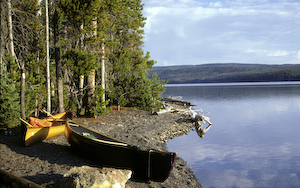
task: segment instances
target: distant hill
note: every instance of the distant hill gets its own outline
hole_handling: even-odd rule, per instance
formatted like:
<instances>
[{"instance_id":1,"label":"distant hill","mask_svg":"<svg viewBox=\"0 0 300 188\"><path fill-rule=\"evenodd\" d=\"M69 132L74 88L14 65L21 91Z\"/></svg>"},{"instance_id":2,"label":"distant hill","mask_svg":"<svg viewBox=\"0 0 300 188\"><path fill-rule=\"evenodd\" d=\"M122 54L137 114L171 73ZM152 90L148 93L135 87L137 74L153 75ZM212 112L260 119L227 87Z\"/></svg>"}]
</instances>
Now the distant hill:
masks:
<instances>
[{"instance_id":1,"label":"distant hill","mask_svg":"<svg viewBox=\"0 0 300 188\"><path fill-rule=\"evenodd\" d=\"M240 82L258 82L281 81L300 81L300 64L294 65L289 64L283 65L276 65L254 64L247 64L231 63L223 64L214 64L192 65L170 66L153 67L153 70L150 71L148 76L150 79L155 72L161 80L162 79L167 80L169 84L184 83L217 83Z\"/></svg>"}]
</instances>

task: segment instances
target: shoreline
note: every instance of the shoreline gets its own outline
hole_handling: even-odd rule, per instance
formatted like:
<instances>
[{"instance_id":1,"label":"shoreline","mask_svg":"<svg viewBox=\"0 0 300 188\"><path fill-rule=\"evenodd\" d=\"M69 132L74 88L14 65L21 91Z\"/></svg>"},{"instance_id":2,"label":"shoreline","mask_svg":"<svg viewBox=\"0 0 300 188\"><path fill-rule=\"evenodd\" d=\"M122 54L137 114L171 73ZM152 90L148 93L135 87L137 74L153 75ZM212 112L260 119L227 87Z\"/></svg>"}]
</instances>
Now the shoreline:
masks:
<instances>
[{"instance_id":1,"label":"shoreline","mask_svg":"<svg viewBox=\"0 0 300 188\"><path fill-rule=\"evenodd\" d=\"M16 139L21 134L16 132L13 136L5 136L2 132L0 136L0 163L1 169L5 170L11 173L29 180L45 187L59 187L59 181L63 179L63 175L74 166L80 167L84 165L95 166L92 160L82 158L72 151L68 142L63 134L44 141L44 142L27 147L20 146L20 139ZM130 144L141 146L147 149L151 149L165 150L164 145L168 139L179 136L185 133L190 132L193 126L193 122L182 115L175 113L166 113L158 115L154 115L149 112L138 110L131 110L127 111L112 111L107 114L96 119L92 118L83 118L73 119L77 122L89 128L106 135L121 140ZM130 180L126 183L126 187L134 188L143 187L202 187L196 177L183 159L179 157L177 157L173 170L169 178L164 182L156 182L152 181L146 182L137 182Z\"/></svg>"}]
</instances>

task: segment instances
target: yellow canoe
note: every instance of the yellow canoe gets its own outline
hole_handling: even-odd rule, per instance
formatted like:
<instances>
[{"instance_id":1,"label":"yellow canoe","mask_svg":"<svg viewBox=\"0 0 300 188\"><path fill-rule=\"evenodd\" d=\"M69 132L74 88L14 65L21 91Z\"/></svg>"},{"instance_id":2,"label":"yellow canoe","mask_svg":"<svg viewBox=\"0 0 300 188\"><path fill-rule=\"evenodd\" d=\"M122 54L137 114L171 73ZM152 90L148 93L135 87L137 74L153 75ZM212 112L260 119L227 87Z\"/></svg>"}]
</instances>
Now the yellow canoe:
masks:
<instances>
[{"instance_id":1,"label":"yellow canoe","mask_svg":"<svg viewBox=\"0 0 300 188\"><path fill-rule=\"evenodd\" d=\"M48 117L44 119L30 118L30 125L27 125L25 129L25 139L24 137L25 146L29 146L43 141L44 140L48 139L61 134L65 132L66 121L73 118L73 115L71 111L67 111L62 113L61 113ZM41 127L38 127L38 123L39 125Z\"/></svg>"}]
</instances>

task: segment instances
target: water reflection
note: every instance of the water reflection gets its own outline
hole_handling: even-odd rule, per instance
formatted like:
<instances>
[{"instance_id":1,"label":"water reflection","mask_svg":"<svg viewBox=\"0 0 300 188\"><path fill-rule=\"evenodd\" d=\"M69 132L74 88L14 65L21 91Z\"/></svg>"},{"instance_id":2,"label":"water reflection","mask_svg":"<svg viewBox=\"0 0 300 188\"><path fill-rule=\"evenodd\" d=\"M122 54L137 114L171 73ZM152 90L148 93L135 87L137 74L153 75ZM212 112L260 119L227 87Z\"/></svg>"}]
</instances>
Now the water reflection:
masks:
<instances>
[{"instance_id":1,"label":"water reflection","mask_svg":"<svg viewBox=\"0 0 300 188\"><path fill-rule=\"evenodd\" d=\"M212 124L210 124L206 127L203 129L202 127L204 126L200 125L202 124L196 123L195 124L196 131L197 133L200 137L200 138L204 139L203 138L206 133L210 128Z\"/></svg>"},{"instance_id":2,"label":"water reflection","mask_svg":"<svg viewBox=\"0 0 300 188\"><path fill-rule=\"evenodd\" d=\"M283 85L281 86L254 86L190 87L190 86L182 88L178 87L167 88L166 95L179 95L183 96L183 100L187 100L198 106L194 107L202 108L210 112L210 118L214 125L202 126L186 135L170 140L167 146L169 150L176 151L180 157L186 160L204 187L300 187L300 128L299 124L300 120L300 89L299 85L293 85L289 86ZM205 139L201 139L202 133L199 136L199 130L205 130L206 134Z\"/></svg>"}]
</instances>

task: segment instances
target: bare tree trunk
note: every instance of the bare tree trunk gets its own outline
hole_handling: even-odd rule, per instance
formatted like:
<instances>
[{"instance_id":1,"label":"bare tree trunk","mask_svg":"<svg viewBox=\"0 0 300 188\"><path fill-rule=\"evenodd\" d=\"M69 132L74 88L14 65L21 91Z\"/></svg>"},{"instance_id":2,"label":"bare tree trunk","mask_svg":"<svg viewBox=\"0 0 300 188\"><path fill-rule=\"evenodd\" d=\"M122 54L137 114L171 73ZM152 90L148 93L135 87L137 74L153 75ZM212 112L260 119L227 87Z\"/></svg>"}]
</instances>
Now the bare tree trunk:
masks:
<instances>
[{"instance_id":1,"label":"bare tree trunk","mask_svg":"<svg viewBox=\"0 0 300 188\"><path fill-rule=\"evenodd\" d=\"M13 37L12 21L11 6L11 0L7 0L8 12L8 24L9 40L9 52L12 58L13 57L14 59L14 52Z\"/></svg>"},{"instance_id":2,"label":"bare tree trunk","mask_svg":"<svg viewBox=\"0 0 300 188\"><path fill-rule=\"evenodd\" d=\"M46 63L47 81L47 111L50 112L51 112L51 96L50 73L50 67L49 50L49 24L48 7L48 0L45 0L45 7L46 25Z\"/></svg>"},{"instance_id":3,"label":"bare tree trunk","mask_svg":"<svg viewBox=\"0 0 300 188\"><path fill-rule=\"evenodd\" d=\"M4 66L2 64L2 13L1 15L2 11L2 0L0 0L0 74L4 74L5 73ZM0 84L2 84L1 81L0 79Z\"/></svg>"},{"instance_id":4,"label":"bare tree trunk","mask_svg":"<svg viewBox=\"0 0 300 188\"><path fill-rule=\"evenodd\" d=\"M54 19L54 33L55 49L55 53L56 71L57 86L58 98L58 103L59 113L61 113L65 111L64 108L64 100L63 89L62 66L60 50L59 34L58 27L58 19L59 19L57 10L55 8Z\"/></svg>"},{"instance_id":5,"label":"bare tree trunk","mask_svg":"<svg viewBox=\"0 0 300 188\"><path fill-rule=\"evenodd\" d=\"M84 79L84 75L80 75L79 78L79 90L78 99L78 103L77 116L79 116L81 112L83 104L83 95Z\"/></svg>"},{"instance_id":6,"label":"bare tree trunk","mask_svg":"<svg viewBox=\"0 0 300 188\"><path fill-rule=\"evenodd\" d=\"M95 89L95 77L96 73L95 69L92 69L90 74L87 78L87 97L85 115L89 116L91 115L91 111L90 106L89 104L93 102L93 98ZM97 36L97 19L96 19L91 22L91 24L93 29L91 33L92 36Z\"/></svg>"},{"instance_id":7,"label":"bare tree trunk","mask_svg":"<svg viewBox=\"0 0 300 188\"><path fill-rule=\"evenodd\" d=\"M104 44L103 42L101 47L102 49L101 67L101 85L103 90L105 90L105 67L104 52ZM102 97L102 101L105 102L105 92L104 92Z\"/></svg>"},{"instance_id":8,"label":"bare tree trunk","mask_svg":"<svg viewBox=\"0 0 300 188\"><path fill-rule=\"evenodd\" d=\"M84 75L80 75L79 78L79 86L80 92L83 92L84 80Z\"/></svg>"},{"instance_id":9,"label":"bare tree trunk","mask_svg":"<svg viewBox=\"0 0 300 188\"><path fill-rule=\"evenodd\" d=\"M83 104L83 95L84 79L84 75L80 75L79 78L79 87L78 104L77 115L78 117L81 113ZM81 33L79 44L80 51L81 50L85 49L84 48L84 35L85 34ZM81 32L83 29L83 22L80 27Z\"/></svg>"},{"instance_id":10,"label":"bare tree trunk","mask_svg":"<svg viewBox=\"0 0 300 188\"><path fill-rule=\"evenodd\" d=\"M26 115L25 117L25 70L24 65L22 65L21 74L21 83L20 81L21 89L21 118L24 119L25 119Z\"/></svg>"}]
</instances>

